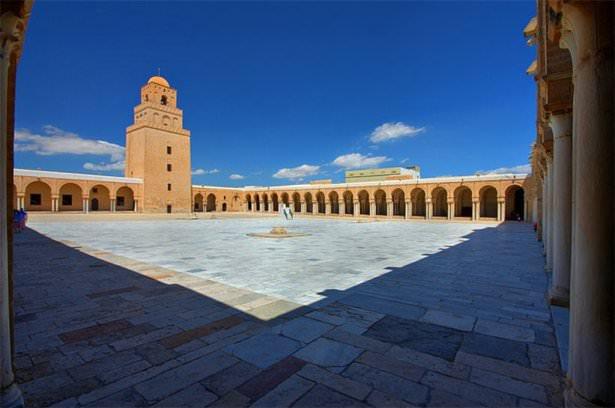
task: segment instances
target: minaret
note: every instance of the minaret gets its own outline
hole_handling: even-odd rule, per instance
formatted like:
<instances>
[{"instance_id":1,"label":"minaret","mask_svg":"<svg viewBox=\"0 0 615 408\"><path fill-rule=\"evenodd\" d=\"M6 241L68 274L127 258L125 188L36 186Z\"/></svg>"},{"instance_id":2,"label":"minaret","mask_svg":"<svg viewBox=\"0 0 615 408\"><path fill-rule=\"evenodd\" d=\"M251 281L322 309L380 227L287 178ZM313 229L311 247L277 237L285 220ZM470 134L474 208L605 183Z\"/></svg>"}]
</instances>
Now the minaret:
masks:
<instances>
[{"instance_id":1,"label":"minaret","mask_svg":"<svg viewBox=\"0 0 615 408\"><path fill-rule=\"evenodd\" d=\"M177 108L177 91L170 86L166 79L160 76L152 76L141 89L141 103L134 108L134 123L126 129L126 157L125 176L144 179L142 208L143 212L191 212L191 172L190 149L190 132L183 128L183 111Z\"/></svg>"}]
</instances>

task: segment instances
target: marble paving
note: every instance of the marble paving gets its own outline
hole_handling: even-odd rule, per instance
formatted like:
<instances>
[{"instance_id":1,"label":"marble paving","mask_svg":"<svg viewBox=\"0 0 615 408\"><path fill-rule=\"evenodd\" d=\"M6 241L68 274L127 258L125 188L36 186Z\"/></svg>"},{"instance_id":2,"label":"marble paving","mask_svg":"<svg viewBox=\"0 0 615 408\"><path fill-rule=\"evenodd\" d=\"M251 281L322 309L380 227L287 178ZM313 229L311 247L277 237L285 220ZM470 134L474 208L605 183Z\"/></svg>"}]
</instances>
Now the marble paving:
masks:
<instances>
[{"instance_id":1,"label":"marble paving","mask_svg":"<svg viewBox=\"0 0 615 408\"><path fill-rule=\"evenodd\" d=\"M486 406L519 407L562 406L562 377L553 321L545 296L547 285L543 257L529 225L513 223L500 226L410 222L355 223L342 221L298 220L288 227L310 233L310 237L275 241L245 237L245 233L262 231L282 223L275 219L147 221L91 223L40 223L15 238L16 373L28 406L133 406L300 407L333 406L414 407Z\"/></svg>"},{"instance_id":2,"label":"marble paving","mask_svg":"<svg viewBox=\"0 0 615 408\"><path fill-rule=\"evenodd\" d=\"M306 305L325 298L321 293L328 290L345 290L388 272L390 268L398 267L417 261L446 248L464 241L464 236L475 230L486 228L486 224L467 224L378 222L360 223L350 221L299 219L290 222L279 218L242 219L145 221L32 223L32 228L54 239L69 240L126 257L262 293L281 297L291 301ZM269 232L274 226L283 226L292 232L303 232L311 235L289 239L274 239L247 237L248 233Z\"/></svg>"}]
</instances>

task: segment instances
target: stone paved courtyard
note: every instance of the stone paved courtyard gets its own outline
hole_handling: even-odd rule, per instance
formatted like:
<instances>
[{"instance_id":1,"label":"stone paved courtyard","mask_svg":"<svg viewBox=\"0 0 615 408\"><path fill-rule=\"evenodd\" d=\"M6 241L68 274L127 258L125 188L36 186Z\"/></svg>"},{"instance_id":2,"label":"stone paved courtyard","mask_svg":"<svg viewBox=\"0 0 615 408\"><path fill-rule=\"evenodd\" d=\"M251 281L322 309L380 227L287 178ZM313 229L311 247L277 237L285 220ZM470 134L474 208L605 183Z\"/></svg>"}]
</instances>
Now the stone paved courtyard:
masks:
<instances>
[{"instance_id":1,"label":"stone paved courtyard","mask_svg":"<svg viewBox=\"0 0 615 408\"><path fill-rule=\"evenodd\" d=\"M94 224L33 224L34 229L18 235L15 242L16 358L18 379L28 405L89 406L301 406L561 406L561 375L552 321L545 298L547 283L540 248L527 224L508 224L499 227L467 224L390 223L356 223L306 220L292 225L311 234L312 251L302 250L296 243L243 238L246 231L223 233L230 220L188 221ZM269 220L239 221L260 230L277 221ZM205 244L199 246L192 229L198 230ZM163 233L169 222L174 225L165 242ZM314 257L298 270L294 263Z\"/></svg>"}]
</instances>

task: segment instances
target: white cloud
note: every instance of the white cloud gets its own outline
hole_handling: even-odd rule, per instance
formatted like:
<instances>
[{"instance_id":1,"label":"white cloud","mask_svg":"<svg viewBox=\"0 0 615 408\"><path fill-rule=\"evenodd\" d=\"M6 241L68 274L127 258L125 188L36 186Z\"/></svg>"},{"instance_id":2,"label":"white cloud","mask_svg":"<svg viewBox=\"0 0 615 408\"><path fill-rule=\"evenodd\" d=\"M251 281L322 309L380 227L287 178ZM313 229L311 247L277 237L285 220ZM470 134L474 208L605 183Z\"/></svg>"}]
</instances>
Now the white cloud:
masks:
<instances>
[{"instance_id":1,"label":"white cloud","mask_svg":"<svg viewBox=\"0 0 615 408\"><path fill-rule=\"evenodd\" d=\"M20 152L32 152L38 155L47 156L63 154L82 155L108 156L110 161L97 163L86 162L83 166L84 169L96 171L118 171L124 169L124 159L125 147L101 140L87 139L80 137L78 134L62 130L54 126L48 125L43 127L43 134L37 134L25 129L15 131L15 151Z\"/></svg>"},{"instance_id":2,"label":"white cloud","mask_svg":"<svg viewBox=\"0 0 615 408\"><path fill-rule=\"evenodd\" d=\"M234 180L241 180L245 178L243 175L237 174L231 174L229 177L229 179Z\"/></svg>"},{"instance_id":3,"label":"white cloud","mask_svg":"<svg viewBox=\"0 0 615 408\"><path fill-rule=\"evenodd\" d=\"M193 175L204 175L215 174L219 172L219 170L217 169L207 170L200 168L196 169L193 169L191 173Z\"/></svg>"},{"instance_id":4,"label":"white cloud","mask_svg":"<svg viewBox=\"0 0 615 408\"><path fill-rule=\"evenodd\" d=\"M377 127L370 135L370 141L374 143L378 143L405 137L413 137L425 131L425 127L419 128L405 124L402 122L388 122Z\"/></svg>"},{"instance_id":5,"label":"white cloud","mask_svg":"<svg viewBox=\"0 0 615 408\"><path fill-rule=\"evenodd\" d=\"M281 179L300 180L308 176L317 175L321 167L319 166L304 164L293 168L283 168L277 171L273 176L275 178Z\"/></svg>"},{"instance_id":6,"label":"white cloud","mask_svg":"<svg viewBox=\"0 0 615 408\"><path fill-rule=\"evenodd\" d=\"M346 169L352 169L377 166L384 162L391 160L391 159L385 156L366 156L359 153L351 153L344 155L338 156L333 162L333 164Z\"/></svg>"},{"instance_id":7,"label":"white cloud","mask_svg":"<svg viewBox=\"0 0 615 408\"><path fill-rule=\"evenodd\" d=\"M116 162L123 160L125 148L122 146L101 140L85 139L74 133L66 131L50 125L43 127L43 134L36 134L24 129L16 131L15 136L15 151L32 152L36 154L45 156L61 154L90 155L109 156L111 161Z\"/></svg>"},{"instance_id":8,"label":"white cloud","mask_svg":"<svg viewBox=\"0 0 615 408\"><path fill-rule=\"evenodd\" d=\"M475 173L481 175L494 174L531 174L531 164L523 164L519 165L510 167L504 167L491 170L484 170L478 171Z\"/></svg>"},{"instance_id":9,"label":"white cloud","mask_svg":"<svg viewBox=\"0 0 615 408\"><path fill-rule=\"evenodd\" d=\"M125 166L125 161L117 161L119 162L104 163L104 162L96 164L97 163L86 162L83 166L84 169L94 171L120 171L124 170Z\"/></svg>"}]
</instances>

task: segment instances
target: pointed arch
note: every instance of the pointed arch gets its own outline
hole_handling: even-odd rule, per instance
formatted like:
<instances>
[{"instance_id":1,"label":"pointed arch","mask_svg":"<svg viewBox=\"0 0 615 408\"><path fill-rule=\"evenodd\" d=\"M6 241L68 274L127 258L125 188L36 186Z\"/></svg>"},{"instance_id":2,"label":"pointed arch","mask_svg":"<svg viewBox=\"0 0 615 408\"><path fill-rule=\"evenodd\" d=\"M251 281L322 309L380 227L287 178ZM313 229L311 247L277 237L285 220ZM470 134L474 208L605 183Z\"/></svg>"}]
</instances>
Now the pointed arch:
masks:
<instances>
[{"instance_id":1,"label":"pointed arch","mask_svg":"<svg viewBox=\"0 0 615 408\"><path fill-rule=\"evenodd\" d=\"M330 210L332 214L339 214L339 196L337 192L335 191L330 191L328 197L329 195Z\"/></svg>"},{"instance_id":2,"label":"pointed arch","mask_svg":"<svg viewBox=\"0 0 615 408\"><path fill-rule=\"evenodd\" d=\"M393 216L405 216L406 211L405 204L405 194L402 189L398 188L392 192L393 209Z\"/></svg>"},{"instance_id":3,"label":"pointed arch","mask_svg":"<svg viewBox=\"0 0 615 408\"><path fill-rule=\"evenodd\" d=\"M359 214L362 215L370 215L370 210L369 193L365 190L361 190L358 195L359 203Z\"/></svg>"},{"instance_id":4,"label":"pointed arch","mask_svg":"<svg viewBox=\"0 0 615 408\"><path fill-rule=\"evenodd\" d=\"M447 191L442 187L435 187L432 192L432 196L433 216L436 217L448 217Z\"/></svg>"},{"instance_id":5,"label":"pointed arch","mask_svg":"<svg viewBox=\"0 0 615 408\"><path fill-rule=\"evenodd\" d=\"M344 213L348 215L353 215L354 213L354 208L353 193L350 191L346 191L343 193L344 207Z\"/></svg>"},{"instance_id":6,"label":"pointed arch","mask_svg":"<svg viewBox=\"0 0 615 408\"><path fill-rule=\"evenodd\" d=\"M454 216L457 217L472 217L472 192L469 187L465 186L461 186L456 188L454 192L454 209L455 207Z\"/></svg>"}]
</instances>

